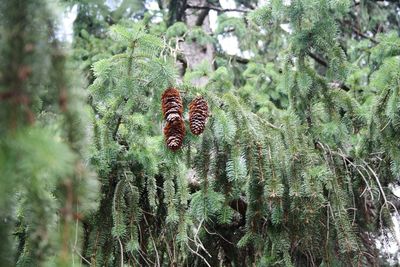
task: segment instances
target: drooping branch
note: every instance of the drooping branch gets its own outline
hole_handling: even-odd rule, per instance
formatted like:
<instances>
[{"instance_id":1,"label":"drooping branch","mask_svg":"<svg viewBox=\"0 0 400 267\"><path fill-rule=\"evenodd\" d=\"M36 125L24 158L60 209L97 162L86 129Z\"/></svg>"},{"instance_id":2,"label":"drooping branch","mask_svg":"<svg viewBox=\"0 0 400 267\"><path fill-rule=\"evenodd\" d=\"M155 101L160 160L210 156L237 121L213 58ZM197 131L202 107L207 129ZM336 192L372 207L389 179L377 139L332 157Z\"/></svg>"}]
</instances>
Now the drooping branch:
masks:
<instances>
[{"instance_id":1,"label":"drooping branch","mask_svg":"<svg viewBox=\"0 0 400 267\"><path fill-rule=\"evenodd\" d=\"M316 61L316 62L325 67L328 67L328 63L323 59L321 58L317 55L309 51L308 50L307 54Z\"/></svg>"},{"instance_id":2,"label":"drooping branch","mask_svg":"<svg viewBox=\"0 0 400 267\"><path fill-rule=\"evenodd\" d=\"M379 41L378 41L374 38L370 36L369 36L364 33L360 31L359 27L353 25L353 24L352 20L346 20L342 21L338 21L338 23L343 23L342 27L343 26L344 27L350 26L353 33L361 37L362 38L370 40L371 42L375 44L379 44Z\"/></svg>"},{"instance_id":3,"label":"drooping branch","mask_svg":"<svg viewBox=\"0 0 400 267\"><path fill-rule=\"evenodd\" d=\"M228 205L234 210L238 212L243 218L245 217L248 204L246 200L243 196L240 196L239 198L231 200ZM201 190L201 185L199 181L195 171L191 169L188 174L187 178L188 182L188 186L191 192L193 193L197 191Z\"/></svg>"},{"instance_id":4,"label":"drooping branch","mask_svg":"<svg viewBox=\"0 0 400 267\"><path fill-rule=\"evenodd\" d=\"M309 51L308 50L307 54L316 61L316 62L325 67L328 67L328 63L326 61L315 54ZM336 81L330 84L330 85L335 88L339 88L344 90L345 91L350 91L350 88L347 86L342 82L336 82Z\"/></svg>"},{"instance_id":5,"label":"drooping branch","mask_svg":"<svg viewBox=\"0 0 400 267\"><path fill-rule=\"evenodd\" d=\"M379 44L379 42L375 39L372 37L368 36L360 31L360 30L355 27L352 28L352 29L354 33L363 38L366 39L370 40L371 42L375 44Z\"/></svg>"}]
</instances>

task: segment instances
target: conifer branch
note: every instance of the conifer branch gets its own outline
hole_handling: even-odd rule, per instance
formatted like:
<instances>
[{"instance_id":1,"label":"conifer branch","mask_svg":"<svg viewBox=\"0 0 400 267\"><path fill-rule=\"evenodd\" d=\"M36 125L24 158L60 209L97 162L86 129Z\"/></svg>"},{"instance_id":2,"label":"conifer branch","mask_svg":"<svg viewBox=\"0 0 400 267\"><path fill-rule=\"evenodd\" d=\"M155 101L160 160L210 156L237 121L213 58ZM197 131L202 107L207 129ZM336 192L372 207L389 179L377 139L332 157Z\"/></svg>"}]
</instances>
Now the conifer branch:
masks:
<instances>
[{"instance_id":1,"label":"conifer branch","mask_svg":"<svg viewBox=\"0 0 400 267\"><path fill-rule=\"evenodd\" d=\"M119 128L120 125L122 120L122 116L120 114L117 118L117 120L115 128L112 135L113 139L116 140L117 135Z\"/></svg>"},{"instance_id":2,"label":"conifer branch","mask_svg":"<svg viewBox=\"0 0 400 267\"><path fill-rule=\"evenodd\" d=\"M374 37L369 36L364 33L360 31L359 26L358 27L353 25L353 21L349 20L345 20L343 21L338 21L338 23L342 23L342 25L343 27L350 26L353 33L354 33L362 38L370 40L371 42L375 44L379 44L379 40L378 42Z\"/></svg>"},{"instance_id":3,"label":"conifer branch","mask_svg":"<svg viewBox=\"0 0 400 267\"><path fill-rule=\"evenodd\" d=\"M309 51L307 51L307 54L312 58L318 63L325 67L329 67L328 63L326 61L315 54ZM338 82L336 81L330 84L330 85L335 88L340 88L344 90L345 91L350 91L350 88L342 82Z\"/></svg>"},{"instance_id":4,"label":"conifer branch","mask_svg":"<svg viewBox=\"0 0 400 267\"><path fill-rule=\"evenodd\" d=\"M246 58L241 57L236 55L229 55L225 53L219 52L218 51L217 55L226 59L235 61L242 64L248 64L250 60Z\"/></svg>"},{"instance_id":5,"label":"conifer branch","mask_svg":"<svg viewBox=\"0 0 400 267\"><path fill-rule=\"evenodd\" d=\"M325 67L328 67L328 63L326 61L315 54L309 51L307 51L307 54L316 61L316 62Z\"/></svg>"},{"instance_id":6,"label":"conifer branch","mask_svg":"<svg viewBox=\"0 0 400 267\"><path fill-rule=\"evenodd\" d=\"M357 34L359 36L365 39L367 39L371 41L371 42L375 44L379 44L379 41L378 41L374 38L366 35L360 31L360 30L353 26L352 28L353 32Z\"/></svg>"},{"instance_id":7,"label":"conifer branch","mask_svg":"<svg viewBox=\"0 0 400 267\"><path fill-rule=\"evenodd\" d=\"M93 101L93 97L92 95L88 95L87 102L87 103L91 108L95 116L98 116L100 119L103 118L103 113L102 115L96 106Z\"/></svg>"},{"instance_id":8,"label":"conifer branch","mask_svg":"<svg viewBox=\"0 0 400 267\"><path fill-rule=\"evenodd\" d=\"M230 8L226 9L220 7L209 5L211 6L196 6L188 4L185 6L190 9L197 9L214 10L220 12L237 12L246 13L252 11L250 10L246 10L234 8Z\"/></svg>"}]
</instances>

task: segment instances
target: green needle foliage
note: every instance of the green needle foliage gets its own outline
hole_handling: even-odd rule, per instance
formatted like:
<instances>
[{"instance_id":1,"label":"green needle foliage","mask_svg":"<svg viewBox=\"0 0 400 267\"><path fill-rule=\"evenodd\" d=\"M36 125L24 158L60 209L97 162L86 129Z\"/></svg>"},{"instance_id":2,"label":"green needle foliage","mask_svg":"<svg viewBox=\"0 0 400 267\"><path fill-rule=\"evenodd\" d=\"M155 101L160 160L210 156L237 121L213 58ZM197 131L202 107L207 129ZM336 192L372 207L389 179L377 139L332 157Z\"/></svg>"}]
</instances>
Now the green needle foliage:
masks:
<instances>
[{"instance_id":1,"label":"green needle foliage","mask_svg":"<svg viewBox=\"0 0 400 267\"><path fill-rule=\"evenodd\" d=\"M74 250L79 249L76 225L76 218L81 217L83 213L95 206L94 199L97 193L96 182L86 169L84 158L85 132L86 123L82 111L82 97L75 84L68 80L68 76L71 72L71 64L56 37L56 15L53 4L48 1L23 1L5 0L0 3L1 43L2 57L0 71L0 185L0 211L1 217L0 230L3 241L0 246L0 258L1 266L70 266L71 262L77 259Z\"/></svg>"},{"instance_id":2,"label":"green needle foliage","mask_svg":"<svg viewBox=\"0 0 400 267\"><path fill-rule=\"evenodd\" d=\"M0 66L0 232L5 241L0 244L0 260L8 266L361 266L383 266L399 263L377 247L379 240L390 241L392 218L400 204L391 189L399 183L400 163L400 69L399 4L395 1L304 0L270 1L260 7L256 1L234 1L241 16L233 16L216 1L157 1L158 10L149 10L143 1L120 1L111 7L101 1L64 1L66 5L77 7L71 57L67 56L55 33L56 24L54 6L48 1L5 1L1 3L0 47L4 56ZM183 103L186 134L182 148L175 152L167 148L163 134L165 123L161 110L161 94L169 87L179 88ZM200 94L207 100L210 112L205 130L199 137L189 131L188 104ZM219 42L219 37L237 37L240 54L228 56ZM192 64L190 51L209 51L213 47L213 62L207 61L206 52L199 64ZM210 33L205 22L211 9L218 12L217 29ZM75 81L81 77L71 69L77 66L87 80L87 86ZM203 87L194 86L199 79L207 82ZM82 103L82 96L87 96L87 106ZM189 17L197 16L194 24Z\"/></svg>"}]
</instances>

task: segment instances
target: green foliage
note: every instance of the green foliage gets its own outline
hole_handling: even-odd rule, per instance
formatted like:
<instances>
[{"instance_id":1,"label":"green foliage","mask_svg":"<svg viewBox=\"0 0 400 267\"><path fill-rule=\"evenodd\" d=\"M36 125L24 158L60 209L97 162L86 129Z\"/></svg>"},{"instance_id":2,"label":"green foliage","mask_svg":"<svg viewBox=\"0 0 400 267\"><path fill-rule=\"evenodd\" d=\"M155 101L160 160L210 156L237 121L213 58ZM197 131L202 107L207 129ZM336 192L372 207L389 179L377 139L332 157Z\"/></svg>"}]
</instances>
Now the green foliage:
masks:
<instances>
[{"instance_id":1,"label":"green foliage","mask_svg":"<svg viewBox=\"0 0 400 267\"><path fill-rule=\"evenodd\" d=\"M82 94L76 92L76 83L71 81L66 77L72 72L70 63L56 38L54 4L47 1L2 1L1 5L2 39L0 47L4 55L0 71L1 115L0 170L2 174L0 179L2 194L0 199L1 213L0 231L7 241L1 249L2 266L67 266L76 257L70 247L79 245L73 234L81 226L75 218L90 211L95 206L96 194L96 182L86 169L83 160L85 153L84 113L82 109ZM15 231L11 229L10 225L16 225Z\"/></svg>"},{"instance_id":2,"label":"green foliage","mask_svg":"<svg viewBox=\"0 0 400 267\"><path fill-rule=\"evenodd\" d=\"M227 33L234 32L235 35L240 38L244 38L246 34L246 28L242 18L230 17L223 14L218 17L218 26L216 30L217 35L218 34L224 35Z\"/></svg>"},{"instance_id":3,"label":"green foliage","mask_svg":"<svg viewBox=\"0 0 400 267\"><path fill-rule=\"evenodd\" d=\"M184 35L187 31L188 30L186 24L182 22L177 22L168 28L168 29L166 33L166 37L170 38L175 37L180 37Z\"/></svg>"},{"instance_id":4,"label":"green foliage","mask_svg":"<svg viewBox=\"0 0 400 267\"><path fill-rule=\"evenodd\" d=\"M387 260L371 241L389 233L397 199L389 188L398 182L400 167L400 101L399 97L400 55L396 3L365 1L355 4L347 0L311 0L271 1L256 9L256 1L235 1L246 16L232 16L221 8L215 32L209 33L203 22L208 10L202 7L182 7L179 1L156 1L161 10L144 12L144 1L121 1L112 9L100 1L65 1L78 7L71 64L55 36L52 9L46 1L37 6L35 1L6 1L1 2L1 25L0 47L5 55L0 65L0 234L9 237L0 247L0 257L9 266L64 266L89 264L95 266L374 266L387 264ZM167 87L177 87L182 96L186 133L182 150L172 152L165 145L160 99ZM199 137L190 133L186 106L199 94L207 100L210 112L205 131ZM183 49L184 45L215 48L215 61L200 60L194 67ZM227 56L218 42L227 36L237 36L240 53ZM80 79L70 70L78 66L88 80L87 86L71 81ZM191 84L199 78L207 82L202 88ZM83 90L87 95L87 110L82 110ZM193 12L198 21L187 22L188 12ZM11 91L21 98L12 101L6 96ZM215 9L219 9L218 1L208 1ZM95 171L97 179L87 170L89 166Z\"/></svg>"},{"instance_id":5,"label":"green foliage","mask_svg":"<svg viewBox=\"0 0 400 267\"><path fill-rule=\"evenodd\" d=\"M196 43L200 45L205 45L213 41L213 39L200 27L194 27L196 28L192 28L188 33L187 39L189 43L194 42L192 43Z\"/></svg>"},{"instance_id":6,"label":"green foliage","mask_svg":"<svg viewBox=\"0 0 400 267\"><path fill-rule=\"evenodd\" d=\"M261 26L267 26L272 16L271 7L267 6L263 6L251 12L248 16L249 20L255 23L256 25Z\"/></svg>"}]
</instances>

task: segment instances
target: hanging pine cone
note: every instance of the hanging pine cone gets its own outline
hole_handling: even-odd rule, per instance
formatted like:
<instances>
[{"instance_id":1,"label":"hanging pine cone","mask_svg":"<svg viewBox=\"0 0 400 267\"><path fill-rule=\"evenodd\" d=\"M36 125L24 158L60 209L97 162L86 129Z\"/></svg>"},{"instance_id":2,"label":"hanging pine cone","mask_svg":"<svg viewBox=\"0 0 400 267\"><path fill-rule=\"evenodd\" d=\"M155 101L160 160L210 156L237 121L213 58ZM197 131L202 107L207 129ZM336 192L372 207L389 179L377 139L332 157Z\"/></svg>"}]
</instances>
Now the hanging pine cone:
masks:
<instances>
[{"instance_id":1,"label":"hanging pine cone","mask_svg":"<svg viewBox=\"0 0 400 267\"><path fill-rule=\"evenodd\" d=\"M185 135L185 125L183 120L180 116L179 119L178 119L171 121L167 121L167 123L164 129L164 134L166 142L168 148L174 151L180 149L183 143L183 139Z\"/></svg>"},{"instance_id":2,"label":"hanging pine cone","mask_svg":"<svg viewBox=\"0 0 400 267\"><path fill-rule=\"evenodd\" d=\"M182 117L183 109L182 100L180 96L180 94L178 90L174 88L167 88L162 95L162 111L165 119L169 122L171 122L177 120Z\"/></svg>"},{"instance_id":3,"label":"hanging pine cone","mask_svg":"<svg viewBox=\"0 0 400 267\"><path fill-rule=\"evenodd\" d=\"M174 151L178 150L183 145L183 139L185 135L185 125L182 117L183 109L182 100L180 94L178 90L174 88L167 88L162 95L162 111L165 119L167 123L164 129L164 134L166 143L168 148Z\"/></svg>"},{"instance_id":4,"label":"hanging pine cone","mask_svg":"<svg viewBox=\"0 0 400 267\"><path fill-rule=\"evenodd\" d=\"M191 132L195 135L199 135L200 134L204 131L206 122L208 117L208 105L206 101L202 96L197 96L189 105L189 119Z\"/></svg>"}]
</instances>

